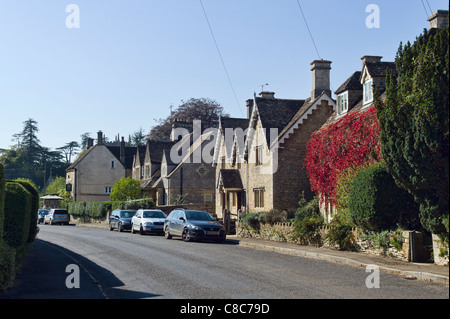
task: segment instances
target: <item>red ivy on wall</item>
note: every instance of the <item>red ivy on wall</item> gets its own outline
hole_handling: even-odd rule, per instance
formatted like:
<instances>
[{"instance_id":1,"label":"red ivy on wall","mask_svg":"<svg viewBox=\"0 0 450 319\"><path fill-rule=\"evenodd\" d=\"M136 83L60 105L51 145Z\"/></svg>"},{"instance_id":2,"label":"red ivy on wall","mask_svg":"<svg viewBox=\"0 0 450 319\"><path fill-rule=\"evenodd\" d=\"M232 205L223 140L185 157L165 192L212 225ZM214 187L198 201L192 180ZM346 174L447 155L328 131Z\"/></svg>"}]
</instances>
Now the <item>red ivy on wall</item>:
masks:
<instances>
[{"instance_id":1,"label":"red ivy on wall","mask_svg":"<svg viewBox=\"0 0 450 319\"><path fill-rule=\"evenodd\" d=\"M351 113L334 123L329 124L313 134L309 142L307 149L307 154L305 163L312 190L321 195L321 199L331 203L335 205L335 190L338 177L341 171L352 166L363 166L381 159L381 147L379 137L379 127L375 108L373 105L365 111Z\"/></svg>"}]
</instances>

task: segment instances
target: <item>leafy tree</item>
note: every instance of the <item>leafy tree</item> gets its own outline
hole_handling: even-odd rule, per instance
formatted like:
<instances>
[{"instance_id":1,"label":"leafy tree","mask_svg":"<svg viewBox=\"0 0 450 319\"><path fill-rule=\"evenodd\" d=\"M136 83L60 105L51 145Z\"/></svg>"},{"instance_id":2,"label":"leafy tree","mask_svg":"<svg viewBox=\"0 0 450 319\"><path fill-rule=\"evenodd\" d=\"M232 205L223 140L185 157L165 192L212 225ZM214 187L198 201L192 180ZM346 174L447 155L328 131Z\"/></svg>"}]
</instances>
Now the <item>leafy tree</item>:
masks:
<instances>
[{"instance_id":1,"label":"leafy tree","mask_svg":"<svg viewBox=\"0 0 450 319\"><path fill-rule=\"evenodd\" d=\"M60 176L61 177L56 177L47 187L45 191L45 194L53 195L55 194L59 195L65 191L66 186L66 182L65 178Z\"/></svg>"},{"instance_id":2,"label":"leafy tree","mask_svg":"<svg viewBox=\"0 0 450 319\"><path fill-rule=\"evenodd\" d=\"M416 40L412 46L409 42L404 46L400 43L395 62L398 75L388 74L386 81L386 102L382 103L377 92L376 106L380 127L380 137L382 145L382 155L387 165L387 170L394 178L397 184L413 195L415 200L420 206L420 220L424 227L429 231L436 234L448 232L441 221L448 220L449 204L449 32L448 28L426 30Z\"/></svg>"},{"instance_id":3,"label":"leafy tree","mask_svg":"<svg viewBox=\"0 0 450 319\"><path fill-rule=\"evenodd\" d=\"M122 177L116 182L112 189L111 194L111 199L114 201L119 201L132 200L137 199L141 197L141 190L139 181L128 177L129 178Z\"/></svg>"},{"instance_id":4,"label":"leafy tree","mask_svg":"<svg viewBox=\"0 0 450 319\"><path fill-rule=\"evenodd\" d=\"M88 143L87 142L90 137L90 134L92 134L87 132L82 134L81 135L81 146L82 150L86 150L87 148Z\"/></svg>"},{"instance_id":5,"label":"leafy tree","mask_svg":"<svg viewBox=\"0 0 450 319\"><path fill-rule=\"evenodd\" d=\"M201 120L202 126L202 130L211 127L217 127L218 123L219 117L228 117L229 115L225 113L222 106L214 100L207 98L192 98L187 101L180 101L182 102L167 118L158 120L159 124L153 127L147 137L152 140L169 140L171 131L173 118L183 118L189 121L197 120Z\"/></svg>"}]
</instances>

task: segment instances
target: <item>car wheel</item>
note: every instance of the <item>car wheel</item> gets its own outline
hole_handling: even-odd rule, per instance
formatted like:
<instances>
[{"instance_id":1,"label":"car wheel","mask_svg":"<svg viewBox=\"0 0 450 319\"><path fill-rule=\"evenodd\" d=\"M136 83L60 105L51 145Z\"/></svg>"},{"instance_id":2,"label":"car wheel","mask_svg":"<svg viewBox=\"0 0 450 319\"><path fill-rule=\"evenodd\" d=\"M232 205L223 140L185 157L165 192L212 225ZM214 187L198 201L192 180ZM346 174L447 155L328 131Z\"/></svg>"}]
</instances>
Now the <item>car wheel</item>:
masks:
<instances>
[{"instance_id":1,"label":"car wheel","mask_svg":"<svg viewBox=\"0 0 450 319\"><path fill-rule=\"evenodd\" d=\"M113 231L114 228L113 228L111 223L109 223L109 230L112 231Z\"/></svg>"},{"instance_id":2,"label":"car wheel","mask_svg":"<svg viewBox=\"0 0 450 319\"><path fill-rule=\"evenodd\" d=\"M145 233L143 230L143 228L141 224L140 226L139 233L140 235L144 235Z\"/></svg>"},{"instance_id":3,"label":"car wheel","mask_svg":"<svg viewBox=\"0 0 450 319\"><path fill-rule=\"evenodd\" d=\"M164 231L164 235L166 239L172 239L172 236L170 235L168 227L166 226Z\"/></svg>"},{"instance_id":4,"label":"car wheel","mask_svg":"<svg viewBox=\"0 0 450 319\"><path fill-rule=\"evenodd\" d=\"M182 235L182 239L187 242L193 241L192 240L192 238L191 238L189 230L186 227L183 231Z\"/></svg>"}]
</instances>

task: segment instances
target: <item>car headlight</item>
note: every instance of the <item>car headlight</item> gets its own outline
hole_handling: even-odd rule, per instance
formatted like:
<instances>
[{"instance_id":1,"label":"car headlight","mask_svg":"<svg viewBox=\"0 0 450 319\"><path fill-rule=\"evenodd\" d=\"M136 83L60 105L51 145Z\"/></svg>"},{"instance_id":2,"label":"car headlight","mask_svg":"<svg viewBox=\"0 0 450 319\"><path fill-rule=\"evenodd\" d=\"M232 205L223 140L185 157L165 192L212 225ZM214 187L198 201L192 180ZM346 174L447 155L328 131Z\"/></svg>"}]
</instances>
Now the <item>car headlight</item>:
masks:
<instances>
[{"instance_id":1,"label":"car headlight","mask_svg":"<svg viewBox=\"0 0 450 319\"><path fill-rule=\"evenodd\" d=\"M188 227L192 230L201 230L203 229L199 226L191 225Z\"/></svg>"}]
</instances>

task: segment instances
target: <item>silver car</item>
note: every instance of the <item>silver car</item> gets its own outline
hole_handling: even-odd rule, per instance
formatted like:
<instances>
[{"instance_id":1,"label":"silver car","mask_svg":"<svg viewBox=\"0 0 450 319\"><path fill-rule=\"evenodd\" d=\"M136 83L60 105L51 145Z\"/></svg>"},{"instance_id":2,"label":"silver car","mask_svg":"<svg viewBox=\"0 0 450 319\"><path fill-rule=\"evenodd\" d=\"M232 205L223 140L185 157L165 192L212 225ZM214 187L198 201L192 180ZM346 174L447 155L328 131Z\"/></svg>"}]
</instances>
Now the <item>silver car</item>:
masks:
<instances>
[{"instance_id":1,"label":"silver car","mask_svg":"<svg viewBox=\"0 0 450 319\"><path fill-rule=\"evenodd\" d=\"M142 235L148 233L163 233L163 229L164 223L166 216L163 211L156 209L139 209L133 217L131 221L131 233L135 233L137 230Z\"/></svg>"},{"instance_id":2,"label":"silver car","mask_svg":"<svg viewBox=\"0 0 450 319\"><path fill-rule=\"evenodd\" d=\"M47 213L49 214L45 215L43 223L52 225L55 224L61 224L68 225L70 220L70 216L67 210L65 209L52 209Z\"/></svg>"}]
</instances>

